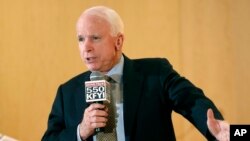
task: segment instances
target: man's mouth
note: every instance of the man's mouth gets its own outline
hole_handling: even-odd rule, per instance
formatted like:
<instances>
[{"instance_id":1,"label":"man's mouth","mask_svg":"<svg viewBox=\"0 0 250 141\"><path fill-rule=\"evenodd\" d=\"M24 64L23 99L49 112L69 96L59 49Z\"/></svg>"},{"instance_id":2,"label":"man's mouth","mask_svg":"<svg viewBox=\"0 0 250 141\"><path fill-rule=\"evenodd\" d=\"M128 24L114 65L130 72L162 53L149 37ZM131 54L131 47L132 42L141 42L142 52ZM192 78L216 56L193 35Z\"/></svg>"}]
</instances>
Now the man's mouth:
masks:
<instances>
[{"instance_id":1,"label":"man's mouth","mask_svg":"<svg viewBox=\"0 0 250 141\"><path fill-rule=\"evenodd\" d=\"M86 60L88 63L91 63L95 61L96 59L96 57L87 57Z\"/></svg>"}]
</instances>

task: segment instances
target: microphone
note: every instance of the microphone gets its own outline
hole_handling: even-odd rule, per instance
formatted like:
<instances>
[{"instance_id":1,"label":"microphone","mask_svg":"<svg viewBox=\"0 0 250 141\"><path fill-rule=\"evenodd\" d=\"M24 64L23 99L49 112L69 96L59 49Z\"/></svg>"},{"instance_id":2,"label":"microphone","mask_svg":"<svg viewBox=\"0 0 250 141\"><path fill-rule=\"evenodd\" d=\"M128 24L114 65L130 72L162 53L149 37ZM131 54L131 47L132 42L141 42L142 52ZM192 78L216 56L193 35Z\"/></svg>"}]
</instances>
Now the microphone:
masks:
<instances>
[{"instance_id":1,"label":"microphone","mask_svg":"<svg viewBox=\"0 0 250 141\"><path fill-rule=\"evenodd\" d=\"M110 83L106 81L108 77L102 74L101 72L93 71L90 76L90 80L92 81L86 81L85 84L85 98L87 103L99 103L101 104L106 103L110 103ZM96 133L101 132L104 130L101 128L96 128L95 131Z\"/></svg>"}]
</instances>

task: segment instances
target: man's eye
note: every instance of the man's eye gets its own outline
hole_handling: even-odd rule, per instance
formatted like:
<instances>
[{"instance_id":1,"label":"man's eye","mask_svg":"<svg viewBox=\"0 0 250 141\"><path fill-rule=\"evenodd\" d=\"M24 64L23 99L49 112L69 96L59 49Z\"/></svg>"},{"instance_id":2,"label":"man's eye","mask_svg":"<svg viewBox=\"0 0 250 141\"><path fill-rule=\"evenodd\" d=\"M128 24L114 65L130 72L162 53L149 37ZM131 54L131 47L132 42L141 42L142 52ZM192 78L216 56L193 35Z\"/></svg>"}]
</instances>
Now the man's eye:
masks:
<instances>
[{"instance_id":1,"label":"man's eye","mask_svg":"<svg viewBox=\"0 0 250 141\"><path fill-rule=\"evenodd\" d=\"M78 37L78 41L80 42L84 41L84 38L82 37Z\"/></svg>"},{"instance_id":2,"label":"man's eye","mask_svg":"<svg viewBox=\"0 0 250 141\"><path fill-rule=\"evenodd\" d=\"M99 36L94 36L91 38L95 41L101 39Z\"/></svg>"}]
</instances>

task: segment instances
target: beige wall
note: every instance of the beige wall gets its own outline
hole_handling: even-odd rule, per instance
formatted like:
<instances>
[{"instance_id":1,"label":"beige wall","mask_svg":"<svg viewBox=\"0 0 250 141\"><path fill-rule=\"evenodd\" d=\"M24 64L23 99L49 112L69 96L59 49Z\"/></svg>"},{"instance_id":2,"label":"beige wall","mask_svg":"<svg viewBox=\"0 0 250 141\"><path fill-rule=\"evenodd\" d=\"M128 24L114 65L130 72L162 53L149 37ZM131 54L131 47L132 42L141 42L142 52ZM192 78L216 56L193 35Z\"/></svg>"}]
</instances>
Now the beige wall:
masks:
<instances>
[{"instance_id":1,"label":"beige wall","mask_svg":"<svg viewBox=\"0 0 250 141\"><path fill-rule=\"evenodd\" d=\"M230 123L250 123L250 103L249 91L250 77L249 73L250 67L250 47L250 1L246 0L132 0L119 1L115 0L98 1L94 0L12 0L0 0L0 132L14 137L24 141L32 141L40 139L46 127L47 118L58 86L73 76L87 70L81 62L78 51L75 33L75 23L82 10L93 5L104 5L112 7L119 12L125 24L126 39L124 49L125 54L132 58L147 57L167 57L178 71L204 90L207 96L213 100ZM178 115L174 114L174 123L177 137L179 141L205 140L188 122Z\"/></svg>"}]
</instances>

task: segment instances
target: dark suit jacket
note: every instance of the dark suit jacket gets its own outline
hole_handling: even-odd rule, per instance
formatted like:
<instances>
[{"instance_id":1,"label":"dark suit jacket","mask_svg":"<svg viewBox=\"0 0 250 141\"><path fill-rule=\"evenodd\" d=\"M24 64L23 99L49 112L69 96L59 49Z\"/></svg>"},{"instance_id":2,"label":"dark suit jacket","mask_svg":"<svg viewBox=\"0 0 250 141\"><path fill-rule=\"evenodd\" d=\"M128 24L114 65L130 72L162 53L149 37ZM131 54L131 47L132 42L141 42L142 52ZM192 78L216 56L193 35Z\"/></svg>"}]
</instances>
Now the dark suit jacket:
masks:
<instances>
[{"instance_id":1,"label":"dark suit jacket","mask_svg":"<svg viewBox=\"0 0 250 141\"><path fill-rule=\"evenodd\" d=\"M212 108L215 113L215 117L222 120L223 118L213 103L203 94L202 90L196 87L189 81L183 77L182 77L174 70L169 62L165 59L156 58L152 59L141 59L131 60L125 56L123 75L124 88L124 117L125 135L126 141L175 141L175 136L171 116L173 110L183 116L193 124L209 141L214 139L209 132L206 123L207 118L206 115L208 108ZM90 72L88 71L77 76L60 86L59 88L49 116L48 127L41 141L77 141L77 125L82 121L84 110L88 105L85 101L85 95L84 82L89 80ZM91 136L88 140L92 140Z\"/></svg>"}]
</instances>

